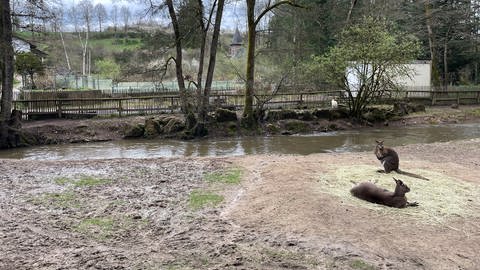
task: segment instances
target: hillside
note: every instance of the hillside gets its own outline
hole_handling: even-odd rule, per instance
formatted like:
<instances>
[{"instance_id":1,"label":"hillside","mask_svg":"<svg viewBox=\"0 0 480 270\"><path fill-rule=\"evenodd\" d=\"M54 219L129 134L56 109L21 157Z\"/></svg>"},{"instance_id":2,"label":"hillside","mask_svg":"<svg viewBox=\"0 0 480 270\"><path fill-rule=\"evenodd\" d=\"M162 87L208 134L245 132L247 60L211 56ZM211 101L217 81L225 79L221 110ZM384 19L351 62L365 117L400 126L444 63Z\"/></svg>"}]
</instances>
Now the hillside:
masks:
<instances>
[{"instance_id":1,"label":"hillside","mask_svg":"<svg viewBox=\"0 0 480 270\"><path fill-rule=\"evenodd\" d=\"M88 42L88 51L86 59L88 72L88 63L90 63L90 74L112 79L104 69L97 62L101 60L108 61L119 67L120 73L116 79L120 81L151 81L159 78L160 74L158 70L174 52L170 47L171 43L171 36L165 32L150 33L138 31L131 31L126 34L122 32L91 32ZM51 75L53 74L51 70L56 70L57 74L68 72L65 50L68 55L72 72L78 74L82 74L82 56L83 48L82 42L85 43L85 33L63 32L64 49L60 33L49 32L45 33L15 32L16 36L29 41L42 51L48 54L45 62ZM224 66L231 65L225 61L231 34L227 34L221 38L221 44L217 59L217 74L223 78L227 77L231 78L235 76L233 72L228 71L233 69ZM184 52L185 74L196 74L198 65L198 49L186 49ZM174 71L170 67L163 79L174 79Z\"/></svg>"}]
</instances>

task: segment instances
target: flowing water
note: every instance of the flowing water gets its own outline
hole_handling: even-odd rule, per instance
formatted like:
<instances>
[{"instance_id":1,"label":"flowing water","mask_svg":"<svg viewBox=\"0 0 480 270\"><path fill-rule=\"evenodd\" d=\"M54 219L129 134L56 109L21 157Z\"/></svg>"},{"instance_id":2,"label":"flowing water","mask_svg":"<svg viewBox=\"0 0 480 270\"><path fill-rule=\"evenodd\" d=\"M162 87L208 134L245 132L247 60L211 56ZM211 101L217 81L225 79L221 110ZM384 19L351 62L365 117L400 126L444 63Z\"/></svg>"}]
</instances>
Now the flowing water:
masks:
<instances>
[{"instance_id":1,"label":"flowing water","mask_svg":"<svg viewBox=\"0 0 480 270\"><path fill-rule=\"evenodd\" d=\"M220 139L184 141L159 139L155 140L126 140L107 142L76 144L51 145L0 151L0 158L7 158L31 160L69 160L115 158L139 158L189 156L222 156L264 154L296 154L305 155L313 153L368 151L372 150L375 144L375 139L385 140L385 144L392 147L407 144L441 142L453 140L480 138L480 124L455 124L453 125L437 125L391 128L354 130L291 136L247 137Z\"/></svg>"}]
</instances>

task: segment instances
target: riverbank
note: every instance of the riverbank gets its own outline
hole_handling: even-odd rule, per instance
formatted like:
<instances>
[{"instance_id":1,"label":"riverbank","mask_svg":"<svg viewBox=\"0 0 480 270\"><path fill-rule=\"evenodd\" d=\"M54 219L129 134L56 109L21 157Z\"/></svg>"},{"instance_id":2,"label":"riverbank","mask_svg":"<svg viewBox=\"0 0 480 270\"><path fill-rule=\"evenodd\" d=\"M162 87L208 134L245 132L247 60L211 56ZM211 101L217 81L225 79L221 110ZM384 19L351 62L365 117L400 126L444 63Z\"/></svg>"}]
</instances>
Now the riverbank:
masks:
<instances>
[{"instance_id":1,"label":"riverbank","mask_svg":"<svg viewBox=\"0 0 480 270\"><path fill-rule=\"evenodd\" d=\"M318 117L309 113L304 114L298 113L290 120L288 114L284 114L282 119L267 121L258 129L253 131L242 129L237 121L214 122L209 128L209 132L205 138L210 138L244 136L262 136L275 134L292 135L290 134L356 129L367 128L373 126L404 126L434 124L480 122L480 106L461 106L457 109L447 106L426 107L425 112L417 112L394 118L393 120L364 123L352 122L347 119L338 118L332 119L331 115L327 115L325 119L320 113ZM22 123L23 131L33 135L37 144L53 144L74 143L119 140L129 137L134 133L136 127L141 127L140 133L132 137L170 138L181 139L183 132L160 132L152 136L144 130L148 124L150 118L158 121L151 121L152 126L167 125L166 120L162 120L166 124L158 124L159 118L173 120L173 127L182 125L183 115L160 115L158 116L139 116L116 118L83 119L79 120L59 119L32 121L26 121Z\"/></svg>"},{"instance_id":2,"label":"riverbank","mask_svg":"<svg viewBox=\"0 0 480 270\"><path fill-rule=\"evenodd\" d=\"M380 167L372 152L315 154L305 156L289 155L255 155L223 158L119 159L73 161L42 161L0 160L0 167L3 173L0 177L0 255L0 268L7 269L261 269L475 269L480 263L477 253L480 248L480 192L478 174L480 167L480 139L441 143L409 145L395 148L401 157L401 169L428 177L431 182L394 174L386 175L374 172ZM363 202L348 194L353 182L372 180L390 190L394 187L391 175L402 179L412 189L407 198L420 204L418 208L394 209Z\"/></svg>"}]
</instances>

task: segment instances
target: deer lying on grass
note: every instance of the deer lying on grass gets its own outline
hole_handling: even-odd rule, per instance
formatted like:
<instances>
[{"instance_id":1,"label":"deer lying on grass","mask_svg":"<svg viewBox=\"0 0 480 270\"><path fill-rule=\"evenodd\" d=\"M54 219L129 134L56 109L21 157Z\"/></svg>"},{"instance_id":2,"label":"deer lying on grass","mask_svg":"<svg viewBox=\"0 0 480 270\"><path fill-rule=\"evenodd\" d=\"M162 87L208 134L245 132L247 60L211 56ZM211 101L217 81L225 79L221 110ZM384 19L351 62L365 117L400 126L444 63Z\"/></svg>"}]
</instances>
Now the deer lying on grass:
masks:
<instances>
[{"instance_id":1,"label":"deer lying on grass","mask_svg":"<svg viewBox=\"0 0 480 270\"><path fill-rule=\"evenodd\" d=\"M402 182L401 180L393 178L396 183L395 191L391 192L387 190L377 186L370 182L363 182L357 185L350 190L351 194L356 197L363 200L370 202L384 205L397 208L403 208L409 206L418 206L418 203L415 202L411 203L407 201L405 194L410 191L409 187Z\"/></svg>"}]
</instances>

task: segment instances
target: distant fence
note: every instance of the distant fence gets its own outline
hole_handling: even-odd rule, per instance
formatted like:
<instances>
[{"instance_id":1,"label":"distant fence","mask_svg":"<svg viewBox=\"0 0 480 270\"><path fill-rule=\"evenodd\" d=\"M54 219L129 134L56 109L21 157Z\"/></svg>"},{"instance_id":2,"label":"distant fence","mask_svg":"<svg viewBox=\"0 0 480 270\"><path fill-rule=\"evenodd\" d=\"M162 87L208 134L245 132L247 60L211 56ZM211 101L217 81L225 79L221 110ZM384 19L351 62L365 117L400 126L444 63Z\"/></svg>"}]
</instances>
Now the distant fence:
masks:
<instances>
[{"instance_id":1,"label":"distant fence","mask_svg":"<svg viewBox=\"0 0 480 270\"><path fill-rule=\"evenodd\" d=\"M49 117L73 117L106 116L145 115L166 112L178 112L180 108L180 98L178 93L163 93L158 95L150 96L111 97L53 98L18 100L13 102L14 108L22 110L25 116L30 119ZM264 108L305 108L330 107L331 98L336 98L340 104L346 104L346 98L343 91L338 90L326 91L283 93L272 96L266 95L257 95L254 100L254 106L259 102L265 103ZM434 105L441 104L447 105L452 104L480 104L480 90L471 90L432 91L410 90L393 93L383 101L388 102L399 100L411 100ZM244 94L221 92L214 92L210 97L210 103L212 107L225 107L239 109L244 107Z\"/></svg>"}]
</instances>

